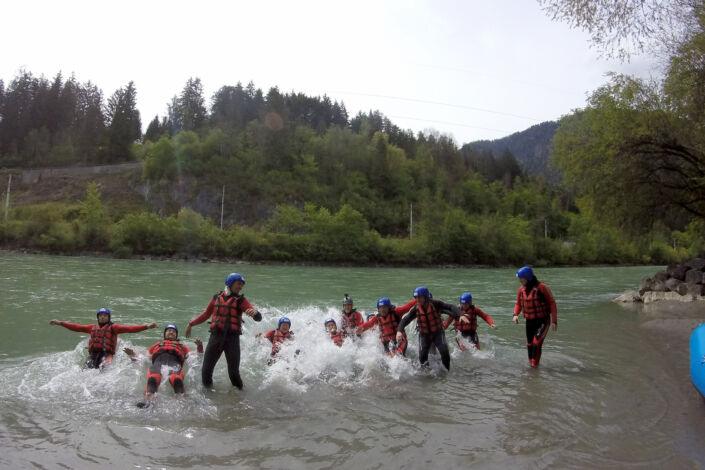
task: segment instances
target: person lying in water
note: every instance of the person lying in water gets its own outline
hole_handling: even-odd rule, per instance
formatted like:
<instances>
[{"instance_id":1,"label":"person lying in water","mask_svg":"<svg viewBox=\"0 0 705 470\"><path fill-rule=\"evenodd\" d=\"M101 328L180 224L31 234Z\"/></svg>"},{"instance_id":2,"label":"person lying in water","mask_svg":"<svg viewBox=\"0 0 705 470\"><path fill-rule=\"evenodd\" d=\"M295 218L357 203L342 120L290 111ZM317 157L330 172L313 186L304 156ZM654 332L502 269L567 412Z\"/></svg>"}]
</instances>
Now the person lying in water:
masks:
<instances>
[{"instance_id":1,"label":"person lying in water","mask_svg":"<svg viewBox=\"0 0 705 470\"><path fill-rule=\"evenodd\" d=\"M97 324L81 324L57 320L51 320L49 324L61 326L70 330L90 334L88 346L89 356L84 365L84 368L97 368L102 369L106 366L112 363L113 357L116 351L118 335L124 333L134 333L157 327L157 323L153 323L138 325L127 325L112 323L111 318L111 310L107 308L101 308L96 312L97 320Z\"/></svg>"},{"instance_id":2,"label":"person lying in water","mask_svg":"<svg viewBox=\"0 0 705 470\"><path fill-rule=\"evenodd\" d=\"M151 359L151 365L147 372L147 380L145 390L145 398L150 401L157 392L162 380L162 368L166 368L169 374L168 379L176 395L185 393L184 380L184 364L187 357L192 351L178 339L178 327L174 324L167 324L164 329L163 339L153 344L147 351ZM133 349L125 348L123 350L134 362L138 361L139 356ZM198 353L203 353L203 342L198 338L194 340Z\"/></svg>"}]
</instances>

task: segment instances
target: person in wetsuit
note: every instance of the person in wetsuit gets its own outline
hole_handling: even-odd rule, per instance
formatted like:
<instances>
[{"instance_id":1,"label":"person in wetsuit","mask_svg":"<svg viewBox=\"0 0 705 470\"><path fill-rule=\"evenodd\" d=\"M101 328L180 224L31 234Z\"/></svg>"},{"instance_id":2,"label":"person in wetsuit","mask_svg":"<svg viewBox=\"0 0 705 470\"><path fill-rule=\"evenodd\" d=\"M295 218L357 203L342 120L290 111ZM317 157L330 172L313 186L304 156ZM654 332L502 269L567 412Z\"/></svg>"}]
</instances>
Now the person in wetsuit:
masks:
<instances>
[{"instance_id":1,"label":"person in wetsuit","mask_svg":"<svg viewBox=\"0 0 705 470\"><path fill-rule=\"evenodd\" d=\"M262 320L262 316L240 292L245 284L245 277L238 273L231 273L226 277L224 290L215 295L201 314L190 321L185 332L186 338L190 337L192 326L205 322L210 316L210 336L206 348L202 368L202 381L205 387L209 388L213 385L212 377L215 366L222 354L225 353L229 378L233 386L242 389L243 383L239 373L240 357L240 337L242 333L243 315L249 316L258 322Z\"/></svg>"},{"instance_id":2,"label":"person in wetsuit","mask_svg":"<svg viewBox=\"0 0 705 470\"><path fill-rule=\"evenodd\" d=\"M541 356L542 346L548 332L550 323L555 332L557 328L557 308L555 300L549 287L537 279L531 267L525 266L516 271L516 275L521 285L518 290L512 320L517 324L519 316L522 312L526 320L526 328L527 350L529 365L533 368L538 368Z\"/></svg>"},{"instance_id":3,"label":"person in wetsuit","mask_svg":"<svg viewBox=\"0 0 705 470\"><path fill-rule=\"evenodd\" d=\"M177 395L185 393L184 382L184 363L191 351L187 346L181 343L178 338L178 327L174 324L167 324L164 329L162 340L153 344L147 351L152 362L147 372L147 378L145 390L145 399L150 400L157 392L162 380L162 368L167 369L169 382ZM131 348L124 348L124 352L134 361L137 361L137 354ZM197 353L203 353L203 344L200 339L196 339Z\"/></svg>"},{"instance_id":4,"label":"person in wetsuit","mask_svg":"<svg viewBox=\"0 0 705 470\"><path fill-rule=\"evenodd\" d=\"M463 323L469 321L464 317L460 317L458 308L453 305L432 298L430 291L424 286L418 286L413 293L416 303L402 319L397 328L396 338L398 343L403 340L405 327L416 318L419 341L419 362L423 365L427 364L429 350L433 344L440 354L443 365L448 371L450 367L450 356L443 327L442 313L447 314Z\"/></svg>"},{"instance_id":5,"label":"person in wetsuit","mask_svg":"<svg viewBox=\"0 0 705 470\"><path fill-rule=\"evenodd\" d=\"M333 343L338 347L342 347L345 337L346 336L344 332L337 329L337 323L333 318L329 318L324 321L324 326L328 335Z\"/></svg>"},{"instance_id":6,"label":"person in wetsuit","mask_svg":"<svg viewBox=\"0 0 705 470\"><path fill-rule=\"evenodd\" d=\"M124 333L133 333L143 331L147 329L155 328L158 324L154 323L139 325L128 325L112 323L111 318L111 310L107 308L101 308L96 312L97 324L81 324L57 320L51 320L49 324L61 326L70 330L90 334L88 345L89 356L84 364L84 368L93 369L102 369L112 363L113 357L116 351L118 335Z\"/></svg>"},{"instance_id":7,"label":"person in wetsuit","mask_svg":"<svg viewBox=\"0 0 705 470\"><path fill-rule=\"evenodd\" d=\"M478 322L477 317L482 318L491 328L495 328L495 322L491 316L473 304L473 298L471 292L464 292L459 298L459 303L460 315L467 318L469 322L462 323L458 320L453 320L450 318L444 321L444 329L446 329L452 324L457 332L459 332L463 338L469 341L479 350L480 346L479 338L477 332ZM456 342L461 350L465 351L467 348L456 336Z\"/></svg>"},{"instance_id":8,"label":"person in wetsuit","mask_svg":"<svg viewBox=\"0 0 705 470\"><path fill-rule=\"evenodd\" d=\"M365 322L362 314L353 307L353 299L347 294L345 294L342 304L342 315L340 329L346 336L351 336L356 333L358 327L359 327Z\"/></svg>"},{"instance_id":9,"label":"person in wetsuit","mask_svg":"<svg viewBox=\"0 0 705 470\"><path fill-rule=\"evenodd\" d=\"M396 336L397 328L404 314L408 312L417 302L413 299L406 304L398 307L393 305L391 301L388 297L380 297L377 302L377 315L372 314L368 317L367 321L358 327L358 333L368 330L378 325L379 327L380 341L386 353L391 356L396 354L405 355L407 344L407 339L405 334L401 341L397 343Z\"/></svg>"}]
</instances>

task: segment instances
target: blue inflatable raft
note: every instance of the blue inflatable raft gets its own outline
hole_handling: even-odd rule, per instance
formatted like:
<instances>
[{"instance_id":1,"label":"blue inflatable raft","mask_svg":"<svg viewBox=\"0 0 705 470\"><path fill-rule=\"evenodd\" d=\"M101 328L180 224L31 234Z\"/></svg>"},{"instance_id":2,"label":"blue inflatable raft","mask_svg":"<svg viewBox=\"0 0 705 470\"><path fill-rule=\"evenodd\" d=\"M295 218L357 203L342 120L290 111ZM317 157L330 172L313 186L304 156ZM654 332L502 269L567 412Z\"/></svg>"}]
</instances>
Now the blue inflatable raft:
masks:
<instances>
[{"instance_id":1,"label":"blue inflatable raft","mask_svg":"<svg viewBox=\"0 0 705 470\"><path fill-rule=\"evenodd\" d=\"M690 339L690 370L692 383L702 396L705 397L705 323L695 328L692 333Z\"/></svg>"}]
</instances>

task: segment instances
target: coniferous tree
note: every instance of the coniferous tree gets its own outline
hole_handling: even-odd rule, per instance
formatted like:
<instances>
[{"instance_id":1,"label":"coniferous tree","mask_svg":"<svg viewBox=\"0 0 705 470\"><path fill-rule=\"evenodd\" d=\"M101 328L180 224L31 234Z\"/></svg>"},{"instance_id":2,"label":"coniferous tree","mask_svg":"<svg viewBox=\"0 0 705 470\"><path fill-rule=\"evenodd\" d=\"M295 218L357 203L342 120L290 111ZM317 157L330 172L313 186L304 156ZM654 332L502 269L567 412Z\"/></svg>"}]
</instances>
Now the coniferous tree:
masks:
<instances>
[{"instance_id":1,"label":"coniferous tree","mask_svg":"<svg viewBox=\"0 0 705 470\"><path fill-rule=\"evenodd\" d=\"M140 114L136 107L136 90L132 80L128 85L115 91L108 101L107 110L109 124L108 129L108 142L106 153L105 161L110 162L125 161L131 159L131 153L130 149L133 144L141 138L141 125Z\"/></svg>"}]
</instances>

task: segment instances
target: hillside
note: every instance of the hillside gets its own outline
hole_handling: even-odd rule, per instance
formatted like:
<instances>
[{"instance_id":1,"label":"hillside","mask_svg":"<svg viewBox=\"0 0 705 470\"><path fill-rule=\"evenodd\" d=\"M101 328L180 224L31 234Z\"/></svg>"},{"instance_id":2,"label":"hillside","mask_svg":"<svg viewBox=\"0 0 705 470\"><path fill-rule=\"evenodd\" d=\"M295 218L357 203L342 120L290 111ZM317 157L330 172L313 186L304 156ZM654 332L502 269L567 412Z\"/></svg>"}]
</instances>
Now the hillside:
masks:
<instances>
[{"instance_id":1,"label":"hillside","mask_svg":"<svg viewBox=\"0 0 705 470\"><path fill-rule=\"evenodd\" d=\"M529 128L523 131L512 134L503 138L490 141L485 140L468 143L463 146L462 150L489 151L496 155L500 155L508 150L517 160L527 174L536 176L542 175L550 181L557 181L560 177L558 173L549 163L551 151L552 139L558 127L558 121L548 121Z\"/></svg>"}]
</instances>

